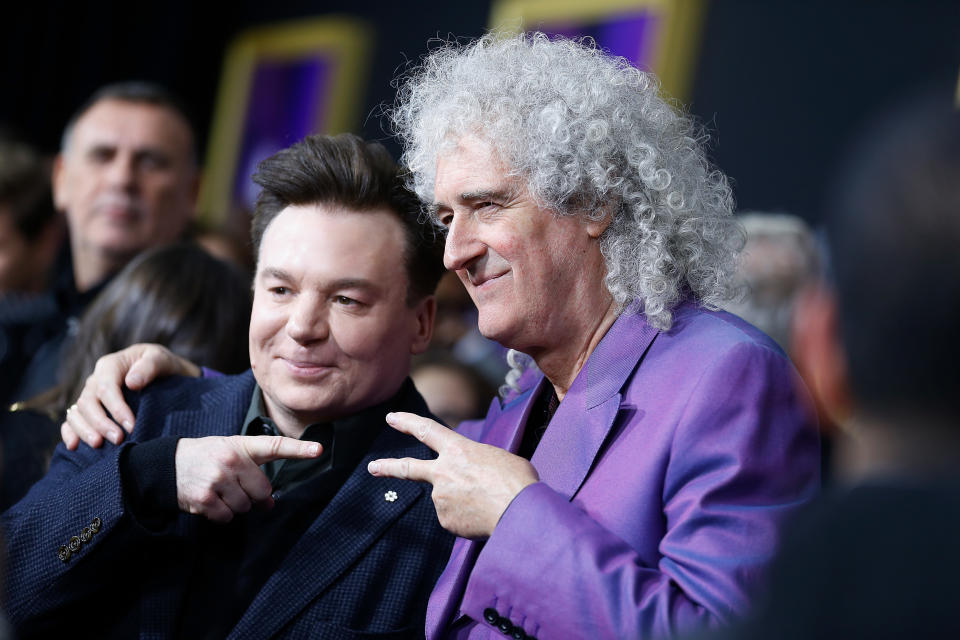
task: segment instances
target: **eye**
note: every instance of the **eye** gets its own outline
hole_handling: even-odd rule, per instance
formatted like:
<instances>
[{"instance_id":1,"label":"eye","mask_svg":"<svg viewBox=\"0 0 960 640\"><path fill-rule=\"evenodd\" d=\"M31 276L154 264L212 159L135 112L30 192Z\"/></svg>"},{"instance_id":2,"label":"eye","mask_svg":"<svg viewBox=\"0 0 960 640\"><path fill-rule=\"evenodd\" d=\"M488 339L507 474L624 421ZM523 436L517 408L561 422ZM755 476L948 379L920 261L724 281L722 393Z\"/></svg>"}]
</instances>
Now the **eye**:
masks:
<instances>
[{"instance_id":1,"label":"eye","mask_svg":"<svg viewBox=\"0 0 960 640\"><path fill-rule=\"evenodd\" d=\"M147 170L153 171L166 169L171 164L170 160L165 154L157 152L145 152L140 156L139 161L140 166Z\"/></svg>"},{"instance_id":2,"label":"eye","mask_svg":"<svg viewBox=\"0 0 960 640\"><path fill-rule=\"evenodd\" d=\"M114 150L108 147L97 146L89 150L87 157L89 161L95 164L102 164L110 161L114 154Z\"/></svg>"},{"instance_id":3,"label":"eye","mask_svg":"<svg viewBox=\"0 0 960 640\"><path fill-rule=\"evenodd\" d=\"M452 224L453 218L453 213L441 213L438 218L441 225L448 228Z\"/></svg>"},{"instance_id":4,"label":"eye","mask_svg":"<svg viewBox=\"0 0 960 640\"><path fill-rule=\"evenodd\" d=\"M334 296L334 302L340 305L351 306L359 304L359 302L351 298L342 295Z\"/></svg>"},{"instance_id":5,"label":"eye","mask_svg":"<svg viewBox=\"0 0 960 640\"><path fill-rule=\"evenodd\" d=\"M286 287L281 286L277 286L269 288L269 292L277 296L282 296L287 295L291 291Z\"/></svg>"}]
</instances>

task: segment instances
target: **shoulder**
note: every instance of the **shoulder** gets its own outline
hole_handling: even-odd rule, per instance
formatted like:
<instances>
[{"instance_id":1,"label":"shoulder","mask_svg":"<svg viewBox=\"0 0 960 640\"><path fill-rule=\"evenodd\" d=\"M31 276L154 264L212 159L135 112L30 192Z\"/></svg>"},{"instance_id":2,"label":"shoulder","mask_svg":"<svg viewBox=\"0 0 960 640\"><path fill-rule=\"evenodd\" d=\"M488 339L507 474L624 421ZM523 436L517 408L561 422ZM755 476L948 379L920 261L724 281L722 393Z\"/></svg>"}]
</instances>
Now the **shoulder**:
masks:
<instances>
[{"instance_id":1,"label":"shoulder","mask_svg":"<svg viewBox=\"0 0 960 640\"><path fill-rule=\"evenodd\" d=\"M251 370L249 370L240 374L207 378L197 377L170 376L159 379L149 385L138 394L142 400L149 398L155 401L175 402L211 393L217 396L230 395L252 391L255 382Z\"/></svg>"},{"instance_id":2,"label":"shoulder","mask_svg":"<svg viewBox=\"0 0 960 640\"><path fill-rule=\"evenodd\" d=\"M773 370L792 375L793 367L788 357L775 341L745 321L725 311L711 311L695 305L684 305L676 312L672 328L659 334L643 358L637 373L643 377L654 374L671 379L681 378L690 381L713 369L735 367L758 376Z\"/></svg>"},{"instance_id":3,"label":"shoulder","mask_svg":"<svg viewBox=\"0 0 960 640\"><path fill-rule=\"evenodd\" d=\"M155 381L140 392L127 392L127 400L137 416L138 424L142 418L162 417L173 411L184 410L209 411L244 411L248 404L256 382L250 370L241 374L211 378L192 378L177 376L168 377Z\"/></svg>"},{"instance_id":4,"label":"shoulder","mask_svg":"<svg viewBox=\"0 0 960 640\"><path fill-rule=\"evenodd\" d=\"M658 341L678 350L697 351L707 354L723 353L732 349L757 349L767 351L776 357L786 359L786 355L777 343L761 331L744 320L728 312L720 310L712 311L694 304L684 304L676 311L671 329L658 337Z\"/></svg>"}]
</instances>

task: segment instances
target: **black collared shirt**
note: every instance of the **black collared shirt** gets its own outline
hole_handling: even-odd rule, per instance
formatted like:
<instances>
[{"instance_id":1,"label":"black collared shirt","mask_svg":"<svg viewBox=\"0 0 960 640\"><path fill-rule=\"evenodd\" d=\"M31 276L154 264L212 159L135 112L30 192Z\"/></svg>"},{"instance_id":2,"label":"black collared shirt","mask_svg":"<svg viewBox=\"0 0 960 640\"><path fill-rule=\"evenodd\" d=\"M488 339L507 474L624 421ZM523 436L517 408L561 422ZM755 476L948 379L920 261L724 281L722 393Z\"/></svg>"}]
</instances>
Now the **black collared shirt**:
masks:
<instances>
[{"instance_id":1,"label":"black collared shirt","mask_svg":"<svg viewBox=\"0 0 960 640\"><path fill-rule=\"evenodd\" d=\"M366 452L376 435L383 426L385 414L392 399L386 402L364 410L356 414L330 422L316 423L308 425L299 440L318 442L322 445L322 453L318 458L298 460L292 459L282 459L266 463L261 467L271 484L275 496L285 493L331 469L353 469ZM281 435L274 422L267 414L262 391L257 385L254 391L248 411L240 435Z\"/></svg>"},{"instance_id":2,"label":"black collared shirt","mask_svg":"<svg viewBox=\"0 0 960 640\"><path fill-rule=\"evenodd\" d=\"M552 384L548 382L545 389L540 393L532 408L525 427L521 444L516 454L528 460L532 458L559 405L559 399Z\"/></svg>"}]
</instances>

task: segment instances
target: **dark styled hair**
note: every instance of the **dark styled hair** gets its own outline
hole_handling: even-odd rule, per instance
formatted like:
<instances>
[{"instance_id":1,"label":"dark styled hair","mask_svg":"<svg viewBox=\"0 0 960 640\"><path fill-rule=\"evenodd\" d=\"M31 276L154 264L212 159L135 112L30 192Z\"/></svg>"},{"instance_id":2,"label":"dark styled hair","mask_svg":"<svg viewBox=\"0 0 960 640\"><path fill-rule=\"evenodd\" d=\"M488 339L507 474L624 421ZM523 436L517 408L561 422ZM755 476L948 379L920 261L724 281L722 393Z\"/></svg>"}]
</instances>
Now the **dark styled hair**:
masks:
<instances>
[{"instance_id":1,"label":"dark styled hair","mask_svg":"<svg viewBox=\"0 0 960 640\"><path fill-rule=\"evenodd\" d=\"M29 242L33 242L56 216L51 190L49 168L39 155L28 146L20 143L0 141L0 205L5 207L19 233Z\"/></svg>"},{"instance_id":2,"label":"dark styled hair","mask_svg":"<svg viewBox=\"0 0 960 640\"><path fill-rule=\"evenodd\" d=\"M901 106L875 122L850 162L834 199L834 208L827 220L827 234L838 297L841 336L848 356L852 391L857 402L880 416L903 411L956 418L960 383L959 352L956 328L960 327L960 113L951 107L951 97L946 92Z\"/></svg>"},{"instance_id":3,"label":"dark styled hair","mask_svg":"<svg viewBox=\"0 0 960 640\"><path fill-rule=\"evenodd\" d=\"M28 401L25 407L40 409L60 420L67 405L77 397L87 376L92 372L98 358L138 342L153 342L163 345L184 358L227 373L241 372L249 367L248 339L251 298L249 279L234 267L209 255L193 244L173 244L141 253L129 263L97 297L83 315L77 333L64 354L59 386Z\"/></svg>"},{"instance_id":4,"label":"dark styled hair","mask_svg":"<svg viewBox=\"0 0 960 640\"><path fill-rule=\"evenodd\" d=\"M351 133L333 136L321 135L310 136L262 161L253 179L262 189L255 206L251 233L255 253L259 253L260 243L267 227L282 210L291 205L328 204L337 205L360 212L383 208L393 211L402 223L408 239L404 257L410 286L407 299L411 303L433 293L442 274L442 238L430 225L422 224L420 202L404 185L404 176L384 146L376 142L368 142Z\"/></svg>"},{"instance_id":5,"label":"dark styled hair","mask_svg":"<svg viewBox=\"0 0 960 640\"><path fill-rule=\"evenodd\" d=\"M65 126L61 141L61 151L65 151L68 147L75 125L84 114L100 101L111 100L133 103L143 103L165 108L180 118L186 126L190 134L190 160L195 164L198 158L194 121L184 102L177 96L162 86L144 81L128 81L103 86L94 92L72 115Z\"/></svg>"}]
</instances>

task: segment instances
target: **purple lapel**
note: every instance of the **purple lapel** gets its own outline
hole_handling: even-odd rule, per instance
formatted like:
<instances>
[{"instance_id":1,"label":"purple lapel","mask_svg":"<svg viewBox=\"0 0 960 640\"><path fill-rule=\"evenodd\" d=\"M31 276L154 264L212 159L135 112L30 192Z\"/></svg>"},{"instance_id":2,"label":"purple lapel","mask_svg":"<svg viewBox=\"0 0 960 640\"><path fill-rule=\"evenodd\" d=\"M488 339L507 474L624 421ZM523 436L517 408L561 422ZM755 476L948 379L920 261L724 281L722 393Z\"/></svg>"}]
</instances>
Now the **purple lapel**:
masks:
<instances>
[{"instance_id":1,"label":"purple lapel","mask_svg":"<svg viewBox=\"0 0 960 640\"><path fill-rule=\"evenodd\" d=\"M584 481L600 449L615 421L620 405L620 391L659 331L648 324L642 314L624 312L615 322L590 356L558 408L531 461L540 475L540 479L556 491L572 499Z\"/></svg>"},{"instance_id":2,"label":"purple lapel","mask_svg":"<svg viewBox=\"0 0 960 640\"><path fill-rule=\"evenodd\" d=\"M559 407L536 451L531 461L539 473L541 481L572 499L585 479L618 413L620 402L620 390L659 331L645 322L644 315L627 311L621 314L590 356ZM457 538L450 559L431 596L427 611L426 634L427 638L439 638L446 627L456 619L470 573L483 546L482 542ZM526 421L535 399L548 382L542 377L527 395L499 410L495 404L485 421L489 427L483 431L482 442L515 452L519 446Z\"/></svg>"},{"instance_id":3,"label":"purple lapel","mask_svg":"<svg viewBox=\"0 0 960 640\"><path fill-rule=\"evenodd\" d=\"M439 637L441 630L457 617L457 610L463 594L469 574L483 545L482 541L475 541L457 537L449 560L430 597L426 618L426 637L431 638ZM545 382L541 375L541 380L528 392L501 409L498 402L494 402L484 422L489 426L481 432L481 438L484 443L500 447L510 451L517 451L522 437L522 426L526 421L534 401Z\"/></svg>"}]
</instances>

